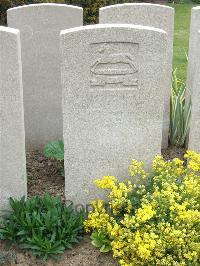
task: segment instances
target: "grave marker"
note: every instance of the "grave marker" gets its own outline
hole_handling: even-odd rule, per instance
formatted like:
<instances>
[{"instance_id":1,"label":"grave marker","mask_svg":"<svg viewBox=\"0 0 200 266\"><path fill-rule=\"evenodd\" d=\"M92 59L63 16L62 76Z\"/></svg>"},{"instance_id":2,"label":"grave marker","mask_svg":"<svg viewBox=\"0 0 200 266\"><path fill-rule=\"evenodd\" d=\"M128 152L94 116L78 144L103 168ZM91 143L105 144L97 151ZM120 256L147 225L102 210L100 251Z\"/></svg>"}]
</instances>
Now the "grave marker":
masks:
<instances>
[{"instance_id":1,"label":"grave marker","mask_svg":"<svg viewBox=\"0 0 200 266\"><path fill-rule=\"evenodd\" d=\"M0 27L0 210L8 208L8 197L20 198L25 195L26 196L27 191L26 176L25 141L24 124L23 101L22 76L21 69L21 61L20 38L19 31L17 30L5 27Z\"/></svg>"},{"instance_id":2,"label":"grave marker","mask_svg":"<svg viewBox=\"0 0 200 266\"><path fill-rule=\"evenodd\" d=\"M28 150L42 149L44 145L53 140L62 139L62 106L60 73L59 34L61 30L83 25L83 13L82 8L68 5L56 4L36 4L17 7L8 10L8 26L21 30L22 56L23 79L24 95L25 123L26 139L26 146Z\"/></svg>"},{"instance_id":3,"label":"grave marker","mask_svg":"<svg viewBox=\"0 0 200 266\"><path fill-rule=\"evenodd\" d=\"M161 29L167 32L168 36L167 41L168 41L167 48L167 65L166 72L163 77L167 80L166 84L164 100L165 102L164 108L163 127L163 132L162 147L167 149L168 143L169 128L170 118L170 102L171 80L172 69L173 53L173 41L174 19L174 10L173 8L161 5L146 3L131 3L127 4L123 4L113 5L101 8L100 7L99 22L103 24L108 23L122 24L120 23L140 25L153 27Z\"/></svg>"},{"instance_id":4,"label":"grave marker","mask_svg":"<svg viewBox=\"0 0 200 266\"><path fill-rule=\"evenodd\" d=\"M161 152L163 110L164 106L163 100L166 84L163 78L168 67L166 59L167 33L161 30L148 27L130 25L113 25L109 24L81 27L61 32L63 104L63 123L64 129L66 198L78 203L86 204L98 194L94 187L93 180L104 175L115 175L120 178L128 176L128 167L132 159L142 160L149 166L154 156Z\"/></svg>"}]
</instances>

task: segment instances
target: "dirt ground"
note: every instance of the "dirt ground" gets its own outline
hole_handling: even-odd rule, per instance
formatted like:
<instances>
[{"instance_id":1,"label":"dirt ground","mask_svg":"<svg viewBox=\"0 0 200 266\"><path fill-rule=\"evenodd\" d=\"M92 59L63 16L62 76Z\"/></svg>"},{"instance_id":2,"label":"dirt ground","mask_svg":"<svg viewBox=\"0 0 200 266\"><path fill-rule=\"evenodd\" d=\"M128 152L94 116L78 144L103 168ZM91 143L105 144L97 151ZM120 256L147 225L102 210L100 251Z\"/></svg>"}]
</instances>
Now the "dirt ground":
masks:
<instances>
[{"instance_id":1,"label":"dirt ground","mask_svg":"<svg viewBox=\"0 0 200 266\"><path fill-rule=\"evenodd\" d=\"M90 244L90 240L87 235L84 240L78 245L73 248L72 250L68 250L60 257L58 261L51 260L47 262L44 262L40 260L35 258L30 252L26 252L22 251L17 248L12 248L9 252L5 251L5 244L1 242L0 247L0 265L15 266L13 265L28 266L72 266L80 266L78 265L84 266L88 265L93 266L101 266L118 265L113 259L111 254L102 254L95 248ZM61 196L64 201L64 177L61 176L62 163L44 157L43 153L37 151L27 153L27 164L28 186L28 196L41 195L48 191L52 195ZM162 155L166 160L170 160L176 157L182 159L186 149L170 147L166 150L162 150ZM1 263L3 260L1 258L2 254L5 255L5 262ZM9 259L11 254L13 254L13 259Z\"/></svg>"},{"instance_id":2,"label":"dirt ground","mask_svg":"<svg viewBox=\"0 0 200 266\"><path fill-rule=\"evenodd\" d=\"M171 160L175 158L179 158L179 159L183 160L183 157L186 151L186 149L184 148L178 148L173 146L169 146L167 149L163 150L162 151L162 155L165 160Z\"/></svg>"},{"instance_id":3,"label":"dirt ground","mask_svg":"<svg viewBox=\"0 0 200 266\"><path fill-rule=\"evenodd\" d=\"M104 254L100 253L99 250L94 247L90 244L90 240L88 236L87 235L83 241L80 244L76 246L71 250L67 250L63 255L61 255L57 261L53 260L49 260L46 262L40 260L34 257L30 252L26 252L22 251L17 248L13 248L8 251L3 252L7 258L5 262L1 264L1 257L0 260L0 265L11 266L17 265L22 266L79 266L117 266L117 263L112 259L112 255L110 253ZM1 244L0 247L1 252L6 249L5 244ZM13 259L9 259L11 254L12 254Z\"/></svg>"},{"instance_id":4,"label":"dirt ground","mask_svg":"<svg viewBox=\"0 0 200 266\"><path fill-rule=\"evenodd\" d=\"M62 163L49 159L44 156L42 152L37 151L35 152L31 152L27 153L27 165L28 187L28 196L41 195L48 191L52 195L57 196L61 196L64 201L64 177L62 177L60 173L62 167ZM168 149L162 150L162 154L165 160L170 160L176 157L182 159L185 152L184 148L169 147Z\"/></svg>"},{"instance_id":5,"label":"dirt ground","mask_svg":"<svg viewBox=\"0 0 200 266\"><path fill-rule=\"evenodd\" d=\"M64 177L61 176L62 162L57 162L59 161L49 159L44 156L42 152L38 151L34 152L28 152L26 158L27 156L27 165L28 187L28 196L41 195L45 193L45 192L49 192L52 195L56 196L60 196L64 201Z\"/></svg>"}]
</instances>

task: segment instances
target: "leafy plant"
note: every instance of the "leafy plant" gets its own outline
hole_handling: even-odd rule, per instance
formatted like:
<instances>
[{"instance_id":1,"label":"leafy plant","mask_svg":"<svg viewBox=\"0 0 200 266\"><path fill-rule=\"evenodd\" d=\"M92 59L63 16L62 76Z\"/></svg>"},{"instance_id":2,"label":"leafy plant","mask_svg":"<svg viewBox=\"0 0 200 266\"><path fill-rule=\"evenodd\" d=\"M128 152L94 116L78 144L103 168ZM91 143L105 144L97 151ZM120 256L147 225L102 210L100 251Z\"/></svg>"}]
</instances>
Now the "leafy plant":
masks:
<instances>
[{"instance_id":1,"label":"leafy plant","mask_svg":"<svg viewBox=\"0 0 200 266\"><path fill-rule=\"evenodd\" d=\"M91 234L92 245L93 245L101 250L100 251L100 252L105 253L111 251L112 247L111 249L111 242L107 236L102 232L101 232L96 231Z\"/></svg>"},{"instance_id":2,"label":"leafy plant","mask_svg":"<svg viewBox=\"0 0 200 266\"><path fill-rule=\"evenodd\" d=\"M56 140L58 141L54 141L47 144L44 149L44 155L49 158L54 159L61 161L64 161L64 144L62 140ZM61 175L64 176L64 165L61 171Z\"/></svg>"},{"instance_id":3,"label":"leafy plant","mask_svg":"<svg viewBox=\"0 0 200 266\"><path fill-rule=\"evenodd\" d=\"M184 145L188 133L191 114L191 103L190 99L188 104L186 104L185 100L185 96L186 88L185 83L177 78L176 69L174 70L172 77L172 87L171 91L170 108L170 126L169 139L171 144L179 147Z\"/></svg>"},{"instance_id":4,"label":"leafy plant","mask_svg":"<svg viewBox=\"0 0 200 266\"><path fill-rule=\"evenodd\" d=\"M78 243L81 239L83 234L83 226L84 216L83 211L77 212L73 211L73 205L65 206L59 197L53 197L46 193L43 197L35 196L26 200L25 200L24 196L21 200L11 199L10 200L11 211L5 214L3 221L0 228L0 238L8 240L11 244L15 243L19 244L22 249L30 249L34 255L41 257L46 260L50 257L54 257L59 254L63 253L66 248L71 248L74 243Z\"/></svg>"},{"instance_id":5,"label":"leafy plant","mask_svg":"<svg viewBox=\"0 0 200 266\"><path fill-rule=\"evenodd\" d=\"M44 151L45 156L46 156L53 159L60 160L64 160L64 144L62 140L56 140L58 141L54 141L49 143L45 146Z\"/></svg>"},{"instance_id":6,"label":"leafy plant","mask_svg":"<svg viewBox=\"0 0 200 266\"><path fill-rule=\"evenodd\" d=\"M101 179L95 181L96 185L105 192L105 200L97 199L92 202L93 209L91 210L85 223L85 230L92 233L92 242L96 247L101 248L105 242L112 250L114 256L122 266L135 265L141 266L152 265L178 265L193 266L200 265L200 203L200 154L190 151L184 155L188 165L184 167L184 161L176 158L171 161L166 161L160 156L156 156L152 164L151 169L147 172L142 162L133 160L129 168L131 177L123 182L113 176L105 176ZM107 208L109 203L110 209Z\"/></svg>"}]
</instances>

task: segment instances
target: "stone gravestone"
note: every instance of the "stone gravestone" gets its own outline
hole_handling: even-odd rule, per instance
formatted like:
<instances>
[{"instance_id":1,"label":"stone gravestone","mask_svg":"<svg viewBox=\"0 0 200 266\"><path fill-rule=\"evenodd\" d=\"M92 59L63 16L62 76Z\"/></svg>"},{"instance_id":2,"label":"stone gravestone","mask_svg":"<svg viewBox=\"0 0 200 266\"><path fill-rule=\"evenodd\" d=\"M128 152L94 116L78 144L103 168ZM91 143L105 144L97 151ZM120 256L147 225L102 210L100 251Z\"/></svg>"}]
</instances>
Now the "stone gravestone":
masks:
<instances>
[{"instance_id":1,"label":"stone gravestone","mask_svg":"<svg viewBox=\"0 0 200 266\"><path fill-rule=\"evenodd\" d=\"M191 64L193 72L192 75L192 86L191 97L192 103L191 120L189 137L188 148L197 152L200 153L200 89L200 49L195 49L195 64L192 67L192 64ZM200 31L197 31L195 35L195 40L196 44L200 44Z\"/></svg>"},{"instance_id":2,"label":"stone gravestone","mask_svg":"<svg viewBox=\"0 0 200 266\"><path fill-rule=\"evenodd\" d=\"M128 25L100 25L81 27L61 32L63 104L63 125L64 129L66 198L78 203L86 204L97 195L93 182L97 178L107 175L115 175L120 178L129 176L128 167L132 159L142 160L149 166L154 156L161 153L163 110L163 100L166 84L163 78L168 66L166 60L166 32L154 28Z\"/></svg>"},{"instance_id":3,"label":"stone gravestone","mask_svg":"<svg viewBox=\"0 0 200 266\"><path fill-rule=\"evenodd\" d=\"M62 108L60 72L59 34L60 30L82 25L83 21L82 8L73 6L54 4L37 4L8 9L8 26L21 30L22 54L23 82L24 92L25 125L26 137L26 146L28 150L40 149L48 142L62 138Z\"/></svg>"},{"instance_id":4,"label":"stone gravestone","mask_svg":"<svg viewBox=\"0 0 200 266\"><path fill-rule=\"evenodd\" d=\"M198 30L200 30L200 8L199 6L197 7L192 8L191 19L190 32L189 47L188 60L187 77L187 81L186 86L187 84L186 97L186 102L189 103L187 102L191 99L190 98L193 88L194 75L196 63L196 54L197 54L199 49L198 36Z\"/></svg>"},{"instance_id":5,"label":"stone gravestone","mask_svg":"<svg viewBox=\"0 0 200 266\"><path fill-rule=\"evenodd\" d=\"M19 30L12 29L5 27L0 27L0 210L8 208L8 198L10 197L19 198L25 195L27 190L26 179L26 170L25 147L24 119L23 106L23 95L22 84L21 63L20 38Z\"/></svg>"},{"instance_id":6,"label":"stone gravestone","mask_svg":"<svg viewBox=\"0 0 200 266\"><path fill-rule=\"evenodd\" d=\"M161 5L145 3L133 3L129 4L122 4L105 7L100 9L99 20L100 23L123 23L147 26L159 28L167 32L168 36L167 41L168 41L167 50L167 57L168 61L167 63L168 67L163 77L168 81L166 82L165 95L164 115L163 120L163 132L162 147L167 149L168 143L169 128L170 118L170 102L171 80L172 69L173 53L173 41L174 19L174 10L173 8Z\"/></svg>"}]
</instances>

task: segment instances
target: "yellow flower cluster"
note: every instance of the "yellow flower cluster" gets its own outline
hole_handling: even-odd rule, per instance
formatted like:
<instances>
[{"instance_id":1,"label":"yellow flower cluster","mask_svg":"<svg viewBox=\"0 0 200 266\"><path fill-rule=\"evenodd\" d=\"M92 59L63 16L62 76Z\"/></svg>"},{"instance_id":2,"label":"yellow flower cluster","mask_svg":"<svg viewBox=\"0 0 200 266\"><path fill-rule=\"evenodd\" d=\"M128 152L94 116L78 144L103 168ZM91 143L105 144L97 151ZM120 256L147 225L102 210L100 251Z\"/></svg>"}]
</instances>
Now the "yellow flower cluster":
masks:
<instances>
[{"instance_id":1,"label":"yellow flower cluster","mask_svg":"<svg viewBox=\"0 0 200 266\"><path fill-rule=\"evenodd\" d=\"M98 187L102 189L113 189L111 188L115 187L115 185L117 181L116 177L112 176L104 176L101 180L99 179L98 178L95 182L97 186Z\"/></svg>"},{"instance_id":2,"label":"yellow flower cluster","mask_svg":"<svg viewBox=\"0 0 200 266\"><path fill-rule=\"evenodd\" d=\"M117 214L122 208L123 207L125 208L127 212L130 212L132 207L132 205L129 199L128 198L128 193L132 191L133 187L133 186L130 181L127 182L127 186L125 183L121 182L117 182L117 180L115 177L111 176L105 176L100 180L96 180L95 183L96 184L98 188L105 189L111 189L111 191L109 197L110 201L110 205L114 214Z\"/></svg>"},{"instance_id":3,"label":"yellow flower cluster","mask_svg":"<svg viewBox=\"0 0 200 266\"><path fill-rule=\"evenodd\" d=\"M118 261L120 265L127 266L152 265L169 266L189 265L194 266L200 265L200 154L188 150L185 156L188 165L184 167L184 162L176 158L175 160L165 162L161 156L157 156L153 161L151 171L148 173L144 170L142 162L133 161L129 169L131 177L129 181L119 182L114 176L105 176L100 180L96 180L96 185L100 188L106 190L108 199L104 201L98 200L93 202L94 209L90 212L84 226L88 232L95 231L103 232L108 238L111 244L113 255ZM108 202L110 209L106 208L106 202Z\"/></svg>"},{"instance_id":4,"label":"yellow flower cluster","mask_svg":"<svg viewBox=\"0 0 200 266\"><path fill-rule=\"evenodd\" d=\"M136 215L135 215L137 223L143 223L151 219L156 213L156 212L150 204L142 204L142 207L140 208L136 211Z\"/></svg>"},{"instance_id":5,"label":"yellow flower cluster","mask_svg":"<svg viewBox=\"0 0 200 266\"><path fill-rule=\"evenodd\" d=\"M191 171L198 172L200 169L200 155L196 153L193 151L188 151L185 156L185 159L188 159L188 163L187 168L193 170Z\"/></svg>"},{"instance_id":6,"label":"yellow flower cluster","mask_svg":"<svg viewBox=\"0 0 200 266\"><path fill-rule=\"evenodd\" d=\"M144 169L143 168L143 162L135 160L132 160L132 162L130 166L129 167L130 175L133 177L145 179L148 175Z\"/></svg>"}]
</instances>

